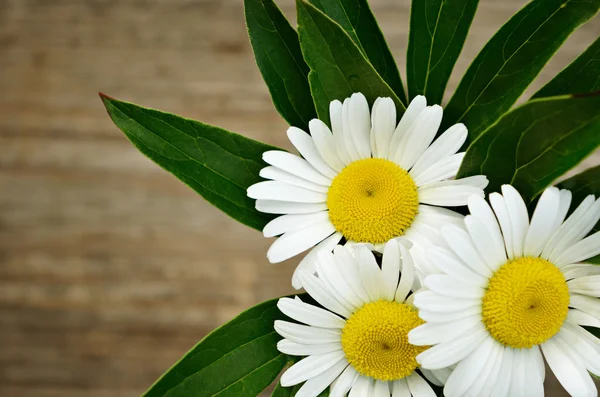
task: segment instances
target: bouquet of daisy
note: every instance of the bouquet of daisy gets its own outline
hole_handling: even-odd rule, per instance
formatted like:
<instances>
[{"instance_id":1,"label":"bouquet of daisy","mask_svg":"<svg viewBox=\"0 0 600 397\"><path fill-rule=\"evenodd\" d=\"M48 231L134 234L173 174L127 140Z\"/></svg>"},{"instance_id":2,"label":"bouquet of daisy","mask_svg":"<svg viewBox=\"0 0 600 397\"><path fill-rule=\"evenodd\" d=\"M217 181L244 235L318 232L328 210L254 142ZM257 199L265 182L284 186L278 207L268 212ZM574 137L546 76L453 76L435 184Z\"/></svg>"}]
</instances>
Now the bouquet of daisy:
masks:
<instances>
[{"instance_id":1,"label":"bouquet of daisy","mask_svg":"<svg viewBox=\"0 0 600 397\"><path fill-rule=\"evenodd\" d=\"M320 397L543 396L546 364L571 396L597 396L592 375L600 375L600 240L600 165L551 185L600 146L600 72L600 39L522 105L513 105L568 35L600 10L599 0L534 0L512 17L487 43L471 65L444 109L440 106L448 79L462 47L477 7L478 0L413 0L408 44L406 90L389 49L366 0L297 0L298 29L294 29L272 0L244 0L246 22L255 57L277 110L290 126L286 134L299 154L290 153L220 128L100 95L113 121L139 150L231 217L276 239L265 256L272 264L305 254L298 264L290 284L305 293L267 301L244 312L203 339L149 389L145 396L256 396L281 376L271 396Z\"/></svg>"}]
</instances>

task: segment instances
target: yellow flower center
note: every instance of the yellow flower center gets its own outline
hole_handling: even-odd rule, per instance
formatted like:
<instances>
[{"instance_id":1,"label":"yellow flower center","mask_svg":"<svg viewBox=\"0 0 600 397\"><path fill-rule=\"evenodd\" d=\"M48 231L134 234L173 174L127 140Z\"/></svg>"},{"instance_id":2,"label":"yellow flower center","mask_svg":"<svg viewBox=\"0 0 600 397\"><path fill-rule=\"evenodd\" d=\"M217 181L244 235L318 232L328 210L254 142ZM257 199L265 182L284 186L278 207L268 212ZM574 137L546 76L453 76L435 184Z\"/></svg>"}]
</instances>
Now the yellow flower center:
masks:
<instances>
[{"instance_id":1,"label":"yellow flower center","mask_svg":"<svg viewBox=\"0 0 600 397\"><path fill-rule=\"evenodd\" d=\"M492 277L487 290L483 298L483 322L493 337L503 345L515 348L530 348L546 341L556 334L562 326L567 316L570 299L568 287L564 276L556 266L544 259L531 257L524 257L506 262Z\"/></svg>"},{"instance_id":2,"label":"yellow flower center","mask_svg":"<svg viewBox=\"0 0 600 397\"><path fill-rule=\"evenodd\" d=\"M401 379L411 374L418 366L416 356L428 347L411 345L408 341L408 332L424 322L418 317L417 311L405 304L380 300L367 304L353 314L348 320L342 332L341 344L347 359L352 366L361 374L384 381Z\"/></svg>"},{"instance_id":3,"label":"yellow flower center","mask_svg":"<svg viewBox=\"0 0 600 397\"><path fill-rule=\"evenodd\" d=\"M417 187L412 179L406 171L391 161L377 158L370 158L353 162L343 169L334 179L328 192L327 201L330 219L337 231L341 232L346 239L359 242L382 243L404 234L405 230L411 225L417 213L418 207L418 198Z\"/></svg>"}]
</instances>

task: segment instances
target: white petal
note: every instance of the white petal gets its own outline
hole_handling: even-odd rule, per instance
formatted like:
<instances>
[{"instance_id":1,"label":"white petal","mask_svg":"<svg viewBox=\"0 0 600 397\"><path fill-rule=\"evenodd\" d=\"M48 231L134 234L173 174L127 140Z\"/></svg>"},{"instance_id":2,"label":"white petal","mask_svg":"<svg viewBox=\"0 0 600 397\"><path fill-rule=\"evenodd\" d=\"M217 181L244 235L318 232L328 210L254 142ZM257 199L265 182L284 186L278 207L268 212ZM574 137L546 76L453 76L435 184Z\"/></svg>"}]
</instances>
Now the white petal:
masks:
<instances>
[{"instance_id":1,"label":"white petal","mask_svg":"<svg viewBox=\"0 0 600 397\"><path fill-rule=\"evenodd\" d=\"M408 386L406 378L396 380L392 382L392 397L411 397L411 394L409 389Z\"/></svg>"},{"instance_id":2,"label":"white petal","mask_svg":"<svg viewBox=\"0 0 600 397\"><path fill-rule=\"evenodd\" d=\"M529 218L526 205L522 198L516 189L510 185L502 185L502 190L509 216L511 220L513 242L513 250L515 257L521 257L523 254L524 243L529 227Z\"/></svg>"},{"instance_id":3,"label":"white petal","mask_svg":"<svg viewBox=\"0 0 600 397\"><path fill-rule=\"evenodd\" d=\"M600 275L600 266L588 264L571 264L564 266L560 269L564 276L566 280L570 280L576 278L587 276L596 275Z\"/></svg>"},{"instance_id":4,"label":"white petal","mask_svg":"<svg viewBox=\"0 0 600 397\"><path fill-rule=\"evenodd\" d=\"M465 154L464 152L456 154L441 159L426 169L417 174L411 169L410 174L417 186L421 186L432 183L437 182L456 176Z\"/></svg>"},{"instance_id":5,"label":"white petal","mask_svg":"<svg viewBox=\"0 0 600 397\"><path fill-rule=\"evenodd\" d=\"M402 262L401 275L399 283L395 292L394 299L397 302L404 302L409 293L412 289L414 285L415 271L413 258L405 246L399 245L402 257Z\"/></svg>"},{"instance_id":6,"label":"white petal","mask_svg":"<svg viewBox=\"0 0 600 397\"><path fill-rule=\"evenodd\" d=\"M488 359L486 363L486 366L482 372L482 374L474 383L469 393L474 396L481 396L488 397L491 395L499 376L500 370L502 366L505 347L498 343L495 343L492 354Z\"/></svg>"},{"instance_id":7,"label":"white petal","mask_svg":"<svg viewBox=\"0 0 600 397\"><path fill-rule=\"evenodd\" d=\"M303 188L317 192L323 193L327 193L329 188L328 186L320 185L297 176L273 166L267 166L260 170L259 175L263 178L286 183Z\"/></svg>"},{"instance_id":8,"label":"white petal","mask_svg":"<svg viewBox=\"0 0 600 397\"><path fill-rule=\"evenodd\" d=\"M420 346L427 346L447 342L464 334L481 325L481 319L477 316L471 316L456 321L445 323L440 323L428 322L417 327L411 330L408 335L409 343Z\"/></svg>"},{"instance_id":9,"label":"white petal","mask_svg":"<svg viewBox=\"0 0 600 397\"><path fill-rule=\"evenodd\" d=\"M423 308L429 311L445 313L465 310L474 307L481 306L481 300L475 299L466 299L450 298L439 295L431 291L421 290L415 294L414 301L415 306L419 308Z\"/></svg>"},{"instance_id":10,"label":"white petal","mask_svg":"<svg viewBox=\"0 0 600 397\"><path fill-rule=\"evenodd\" d=\"M596 375L600 374L600 344L597 346L574 330L575 326L566 323L565 325L558 334L554 337L563 349L570 349L575 359L585 366L588 371Z\"/></svg>"},{"instance_id":11,"label":"white petal","mask_svg":"<svg viewBox=\"0 0 600 397\"><path fill-rule=\"evenodd\" d=\"M401 263L400 254L400 248L398 242L393 239L386 243L383 254L381 270L383 283L384 282L382 294L383 299L390 301L394 300L399 280Z\"/></svg>"},{"instance_id":12,"label":"white petal","mask_svg":"<svg viewBox=\"0 0 600 397\"><path fill-rule=\"evenodd\" d=\"M475 316L481 317L481 307L473 307L466 310L453 312L442 313L438 311L430 311L426 309L419 309L419 317L423 319L424 321L434 323L442 323L456 321L468 318ZM409 299L413 297L415 295L411 295Z\"/></svg>"},{"instance_id":13,"label":"white petal","mask_svg":"<svg viewBox=\"0 0 600 397\"><path fill-rule=\"evenodd\" d=\"M558 266L569 264L586 260L600 254L600 232L597 232L576 243L568 248L561 254L556 257L553 262Z\"/></svg>"},{"instance_id":14,"label":"white petal","mask_svg":"<svg viewBox=\"0 0 600 397\"><path fill-rule=\"evenodd\" d=\"M400 143L412 125L426 108L427 104L425 96L417 96L411 101L394 132L391 140L387 159L394 160L396 153L402 151L400 147Z\"/></svg>"},{"instance_id":15,"label":"white petal","mask_svg":"<svg viewBox=\"0 0 600 397\"><path fill-rule=\"evenodd\" d=\"M263 235L266 237L274 237L290 231L299 230L314 224L322 222L328 219L328 213L324 211L308 214L292 214L280 216L267 223L263 230Z\"/></svg>"},{"instance_id":16,"label":"white petal","mask_svg":"<svg viewBox=\"0 0 600 397\"><path fill-rule=\"evenodd\" d=\"M342 104L342 129L344 137L344 144L349 155L352 161L356 161L362 158L360 153L356 145L355 137L354 137L351 125L352 121L351 116L351 108L350 110L352 99L347 97Z\"/></svg>"},{"instance_id":17,"label":"white petal","mask_svg":"<svg viewBox=\"0 0 600 397\"><path fill-rule=\"evenodd\" d=\"M554 187L548 187L542 194L537 204L525 239L524 248L524 254L529 256L538 257L541 253L548 240L553 232L552 228L556 222L560 205L560 190Z\"/></svg>"},{"instance_id":18,"label":"white petal","mask_svg":"<svg viewBox=\"0 0 600 397\"><path fill-rule=\"evenodd\" d=\"M491 338L486 338L473 352L459 363L450 376L444 388L444 395L450 397L464 395L472 386L482 374L491 355L498 351L494 349L495 341Z\"/></svg>"},{"instance_id":19,"label":"white petal","mask_svg":"<svg viewBox=\"0 0 600 397\"><path fill-rule=\"evenodd\" d=\"M371 158L370 137L370 131L371 127L369 105L364 95L360 93L354 93L351 97L349 103L349 108L350 132L356 148L359 154L360 158Z\"/></svg>"},{"instance_id":20,"label":"white petal","mask_svg":"<svg viewBox=\"0 0 600 397\"><path fill-rule=\"evenodd\" d=\"M343 121L342 112L343 106L341 102L337 100L335 100L330 103L330 116L334 140L336 149L338 156L344 165L348 165L352 160L346 148L345 137L343 129Z\"/></svg>"},{"instance_id":21,"label":"white petal","mask_svg":"<svg viewBox=\"0 0 600 397\"><path fill-rule=\"evenodd\" d=\"M363 246L359 246L355 250L357 260L359 267L359 271L362 281L362 283L370 298L371 303L379 300L382 296L382 288L385 284L379 267L371 251L367 248Z\"/></svg>"},{"instance_id":22,"label":"white petal","mask_svg":"<svg viewBox=\"0 0 600 397\"><path fill-rule=\"evenodd\" d=\"M600 297L600 275L594 275L592 276L586 276L571 280L567 282L570 292L577 293L594 297Z\"/></svg>"},{"instance_id":23,"label":"white petal","mask_svg":"<svg viewBox=\"0 0 600 397\"><path fill-rule=\"evenodd\" d=\"M499 266L507 260L505 244L498 222L490 206L483 197L477 196L471 196L468 201L468 206L470 214L482 223L486 227L489 236L492 241L493 247L490 252L490 256L499 262L499 264L493 271L497 270Z\"/></svg>"},{"instance_id":24,"label":"white petal","mask_svg":"<svg viewBox=\"0 0 600 397\"><path fill-rule=\"evenodd\" d=\"M497 380L494 386L491 391L491 397L507 397L509 392L512 379L512 371L515 353L516 350L509 347L505 347L502 357L502 361L500 369L498 375Z\"/></svg>"},{"instance_id":25,"label":"white petal","mask_svg":"<svg viewBox=\"0 0 600 397\"><path fill-rule=\"evenodd\" d=\"M570 395L574 397L592 397L597 396L597 390L591 377L582 364L572 358L553 338L541 345L541 347L548 364L561 384Z\"/></svg>"},{"instance_id":26,"label":"white petal","mask_svg":"<svg viewBox=\"0 0 600 397\"><path fill-rule=\"evenodd\" d=\"M296 343L309 345L314 344L324 344L339 343L341 340L341 330L337 329L325 329L316 327L312 327L279 320L276 320L274 327L278 334L291 341Z\"/></svg>"},{"instance_id":27,"label":"white petal","mask_svg":"<svg viewBox=\"0 0 600 397\"><path fill-rule=\"evenodd\" d=\"M372 385L372 378L364 376L359 376L355 382L348 396L349 397L371 397L371 393L373 388Z\"/></svg>"},{"instance_id":28,"label":"white petal","mask_svg":"<svg viewBox=\"0 0 600 397\"><path fill-rule=\"evenodd\" d=\"M576 309L570 309L568 313L566 321L572 324L600 328L600 318L599 318Z\"/></svg>"},{"instance_id":29,"label":"white petal","mask_svg":"<svg viewBox=\"0 0 600 397\"><path fill-rule=\"evenodd\" d=\"M345 320L328 311L313 305L305 303L289 298L282 298L278 300L277 306L281 311L283 313L289 317L302 323L312 326L326 328L338 328L343 329L346 323Z\"/></svg>"},{"instance_id":30,"label":"white petal","mask_svg":"<svg viewBox=\"0 0 600 397\"><path fill-rule=\"evenodd\" d=\"M317 263L317 270L319 278L324 280L330 289L335 295L338 300L345 303L345 306L356 310L364 305L364 301L357 295L344 276L344 269L341 268L332 253L327 251L323 251L318 254Z\"/></svg>"},{"instance_id":31,"label":"white petal","mask_svg":"<svg viewBox=\"0 0 600 397\"><path fill-rule=\"evenodd\" d=\"M328 219L322 222L313 224L303 229L286 233L280 237L272 244L267 253L268 260L272 263L278 263L297 255L314 246L326 238L335 233L335 229Z\"/></svg>"},{"instance_id":32,"label":"white petal","mask_svg":"<svg viewBox=\"0 0 600 397\"><path fill-rule=\"evenodd\" d=\"M436 293L449 298L474 299L481 299L485 292L483 288L463 281L451 276L440 274L434 274L425 278L424 283L427 288Z\"/></svg>"},{"instance_id":33,"label":"white petal","mask_svg":"<svg viewBox=\"0 0 600 397\"><path fill-rule=\"evenodd\" d=\"M426 369L420 368L420 372L426 380L438 387L443 387L445 383L445 381L443 381L435 375L441 371L437 370L432 371Z\"/></svg>"},{"instance_id":34,"label":"white petal","mask_svg":"<svg viewBox=\"0 0 600 397\"><path fill-rule=\"evenodd\" d=\"M442 236L447 243L457 256L461 258L462 262L468 265L471 270L486 278L490 278L493 274L490 268L485 263L477 250L469 233L458 227L453 225L449 225L441 229Z\"/></svg>"},{"instance_id":35,"label":"white petal","mask_svg":"<svg viewBox=\"0 0 600 397\"><path fill-rule=\"evenodd\" d=\"M464 222L474 246L483 262L487 266L491 272L493 272L506 262L506 256L503 245L497 244L497 240L491 236L486 227L479 219L471 215L465 217ZM489 277L492 273L486 273Z\"/></svg>"},{"instance_id":36,"label":"white petal","mask_svg":"<svg viewBox=\"0 0 600 397\"><path fill-rule=\"evenodd\" d=\"M296 289L303 288L299 278L299 271L305 271L309 273L314 273L316 260L318 253L322 251L332 251L334 248L342 238L342 233L336 232L316 245L300 262L293 273L292 280L292 286Z\"/></svg>"},{"instance_id":37,"label":"white petal","mask_svg":"<svg viewBox=\"0 0 600 397\"><path fill-rule=\"evenodd\" d=\"M342 274L342 275L348 284L353 290L356 295L361 299L364 304L371 301L366 289L363 284L360 273L359 266L356 259L351 254L347 246L336 246L334 252L334 257Z\"/></svg>"},{"instance_id":38,"label":"white petal","mask_svg":"<svg viewBox=\"0 0 600 397\"><path fill-rule=\"evenodd\" d=\"M307 214L322 211L327 211L327 207L326 203L300 203L280 201L270 200L256 200L255 206L258 211L271 214Z\"/></svg>"},{"instance_id":39,"label":"white petal","mask_svg":"<svg viewBox=\"0 0 600 397\"><path fill-rule=\"evenodd\" d=\"M418 175L426 169L430 167L441 159L451 156L459 151L466 140L468 133L466 127L462 124L455 124L449 128L434 141L418 160L411 170L411 174Z\"/></svg>"},{"instance_id":40,"label":"white petal","mask_svg":"<svg viewBox=\"0 0 600 397\"><path fill-rule=\"evenodd\" d=\"M317 150L321 156L327 163L330 167L339 172L343 169L345 165L339 157L334 138L332 133L328 126L322 121L318 119L314 119L309 122L309 128L311 135L311 137L315 145Z\"/></svg>"},{"instance_id":41,"label":"white petal","mask_svg":"<svg viewBox=\"0 0 600 397\"><path fill-rule=\"evenodd\" d=\"M263 160L267 163L278 168L297 176L315 183L326 186L329 186L331 182L331 178L326 177L318 171L304 159L290 153L279 151L268 151L263 153Z\"/></svg>"},{"instance_id":42,"label":"white petal","mask_svg":"<svg viewBox=\"0 0 600 397\"><path fill-rule=\"evenodd\" d=\"M402 151L397 151L394 161L406 170L410 169L429 146L432 142L440 126L443 114L443 109L438 105L434 105L425 109L404 135L401 140L399 147Z\"/></svg>"},{"instance_id":43,"label":"white petal","mask_svg":"<svg viewBox=\"0 0 600 397\"><path fill-rule=\"evenodd\" d=\"M540 376L542 383L545 379L545 364L539 345L537 345L529 349L529 354L531 362L533 367L536 368Z\"/></svg>"},{"instance_id":44,"label":"white petal","mask_svg":"<svg viewBox=\"0 0 600 397\"><path fill-rule=\"evenodd\" d=\"M350 364L342 373L338 378L333 384L330 391L330 397L345 397L350 390L354 384L359 375Z\"/></svg>"},{"instance_id":45,"label":"white petal","mask_svg":"<svg viewBox=\"0 0 600 397\"><path fill-rule=\"evenodd\" d=\"M320 344L304 344L298 343L287 339L283 339L277 343L277 349L281 352L288 355L299 356L318 355L340 350L342 350L341 342L336 342Z\"/></svg>"},{"instance_id":46,"label":"white petal","mask_svg":"<svg viewBox=\"0 0 600 397\"><path fill-rule=\"evenodd\" d=\"M476 273L461 260L460 260L451 252L442 248L432 248L426 252L431 259L439 268L447 274L475 286L483 286L488 284L488 279Z\"/></svg>"},{"instance_id":47,"label":"white petal","mask_svg":"<svg viewBox=\"0 0 600 397\"><path fill-rule=\"evenodd\" d=\"M414 372L406 378L409 390L414 397L436 397L436 394L431 387L417 372Z\"/></svg>"},{"instance_id":48,"label":"white petal","mask_svg":"<svg viewBox=\"0 0 600 397\"><path fill-rule=\"evenodd\" d=\"M316 397L328 387L340 374L348 365L348 363L345 359L339 360L339 362L323 372L309 379L298 391L295 395L295 397Z\"/></svg>"},{"instance_id":49,"label":"white petal","mask_svg":"<svg viewBox=\"0 0 600 397\"><path fill-rule=\"evenodd\" d=\"M320 355L308 356L290 367L282 376L280 381L282 386L287 387L295 385L314 377L326 371L334 366L344 359L344 351L336 351ZM340 372L343 370L343 367Z\"/></svg>"},{"instance_id":50,"label":"white petal","mask_svg":"<svg viewBox=\"0 0 600 397\"><path fill-rule=\"evenodd\" d=\"M353 313L345 307L342 303L337 300L325 286L322 281L311 274L301 271L299 275L302 284L304 288L309 294L313 298L320 304L332 312L339 314L347 318Z\"/></svg>"},{"instance_id":51,"label":"white petal","mask_svg":"<svg viewBox=\"0 0 600 397\"><path fill-rule=\"evenodd\" d=\"M287 132L288 138L305 160L311 165L320 173L331 179L335 178L338 173L330 167L319 153L315 144L311 137L304 131L296 127L290 127Z\"/></svg>"},{"instance_id":52,"label":"white petal","mask_svg":"<svg viewBox=\"0 0 600 397\"><path fill-rule=\"evenodd\" d=\"M374 387L372 394L373 397L390 397L390 392L389 387L387 382L378 380L375 380Z\"/></svg>"},{"instance_id":53,"label":"white petal","mask_svg":"<svg viewBox=\"0 0 600 397\"><path fill-rule=\"evenodd\" d=\"M396 125L396 110L394 102L391 98L378 98L378 100L372 111L372 124L371 137L373 145L371 149L375 157L382 158L387 158L389 147Z\"/></svg>"},{"instance_id":54,"label":"white petal","mask_svg":"<svg viewBox=\"0 0 600 397\"><path fill-rule=\"evenodd\" d=\"M575 294L571 294L571 297L569 306L576 309L593 316L600 319L600 301L599 299L583 295Z\"/></svg>"},{"instance_id":55,"label":"white petal","mask_svg":"<svg viewBox=\"0 0 600 397\"><path fill-rule=\"evenodd\" d=\"M497 218L502 231L504 244L506 248L506 252L509 259L515 258L513 246L513 235L512 224L505 201L504 197L498 193L491 193L489 196L489 200L492 207Z\"/></svg>"},{"instance_id":56,"label":"white petal","mask_svg":"<svg viewBox=\"0 0 600 397\"><path fill-rule=\"evenodd\" d=\"M419 205L417 217L422 218L423 221L433 226L437 229L449 223L454 224L462 227L463 225L464 216L454 211L444 208L425 205Z\"/></svg>"},{"instance_id":57,"label":"white petal","mask_svg":"<svg viewBox=\"0 0 600 397\"><path fill-rule=\"evenodd\" d=\"M487 338L491 338L483 325L482 326L455 339L434 346L423 352L417 356L417 362L427 369L439 369L447 367L456 363L463 359L480 346L481 343Z\"/></svg>"},{"instance_id":58,"label":"white petal","mask_svg":"<svg viewBox=\"0 0 600 397\"><path fill-rule=\"evenodd\" d=\"M455 183L456 185L437 186L433 187L426 185L418 189L419 201L426 204L444 206L461 206L466 205L470 196L475 195L483 196L483 190L480 188L471 186L461 185L460 184L462 180L450 181Z\"/></svg>"},{"instance_id":59,"label":"white petal","mask_svg":"<svg viewBox=\"0 0 600 397\"><path fill-rule=\"evenodd\" d=\"M263 181L250 186L247 190L248 197L255 199L271 200L276 201L283 201L299 203L325 203L327 199L327 194L309 190L283 182L273 181Z\"/></svg>"}]
</instances>

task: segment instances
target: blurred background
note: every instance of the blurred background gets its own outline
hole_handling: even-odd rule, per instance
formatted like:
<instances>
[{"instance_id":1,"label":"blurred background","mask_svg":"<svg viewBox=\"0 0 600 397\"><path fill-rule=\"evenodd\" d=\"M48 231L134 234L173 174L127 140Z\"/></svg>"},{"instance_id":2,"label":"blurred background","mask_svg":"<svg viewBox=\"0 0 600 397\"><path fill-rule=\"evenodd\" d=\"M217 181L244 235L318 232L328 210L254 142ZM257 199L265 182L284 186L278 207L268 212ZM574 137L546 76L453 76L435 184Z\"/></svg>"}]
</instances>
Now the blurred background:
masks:
<instances>
[{"instance_id":1,"label":"blurred background","mask_svg":"<svg viewBox=\"0 0 600 397\"><path fill-rule=\"evenodd\" d=\"M141 155L110 121L96 92L101 91L117 98L201 120L287 149L286 126L274 109L253 57L246 33L242 0L0 0L0 397L137 396L209 331L260 301L293 292L289 282L295 261L271 266L264 257L270 242L259 233L239 224L206 203L197 194ZM502 23L527 2L523 0L481 0L471 33L449 85L450 93L472 59ZM373 8L399 64L404 66L408 30L409 0L371 0ZM595 18L573 34L528 93L556 74L600 35L600 18ZM294 0L278 1L289 18L295 19ZM554 380L548 382L548 396L566 396ZM598 164L598 155L587 159L585 166Z\"/></svg>"}]
</instances>

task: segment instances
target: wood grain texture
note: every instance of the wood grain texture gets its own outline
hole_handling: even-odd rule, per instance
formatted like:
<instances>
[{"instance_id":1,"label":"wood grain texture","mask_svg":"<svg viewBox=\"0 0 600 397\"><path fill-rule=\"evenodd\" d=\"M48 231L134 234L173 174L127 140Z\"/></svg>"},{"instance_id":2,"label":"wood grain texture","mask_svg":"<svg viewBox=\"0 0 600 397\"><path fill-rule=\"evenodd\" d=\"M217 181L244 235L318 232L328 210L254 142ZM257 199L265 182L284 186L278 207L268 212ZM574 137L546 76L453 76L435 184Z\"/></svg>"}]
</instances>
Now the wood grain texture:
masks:
<instances>
[{"instance_id":1,"label":"wood grain texture","mask_svg":"<svg viewBox=\"0 0 600 397\"><path fill-rule=\"evenodd\" d=\"M276 113L255 64L246 35L241 0L0 0L0 252L0 396L14 397L137 396L200 338L250 305L292 291L289 282L294 262L270 266L264 257L270 241L215 210L184 185L140 155L109 120L98 97L97 92L215 124L287 149L284 123ZM474 26L449 85L450 91L483 44L525 1L521 0L482 0ZM372 6L400 66L405 62L409 1L372 0ZM544 71L530 93L558 72L600 34L598 17L577 31ZM280 0L284 13L294 18L293 0ZM555 381L548 384L549 396L566 396ZM588 159L587 165L598 164L597 157Z\"/></svg>"}]
</instances>

